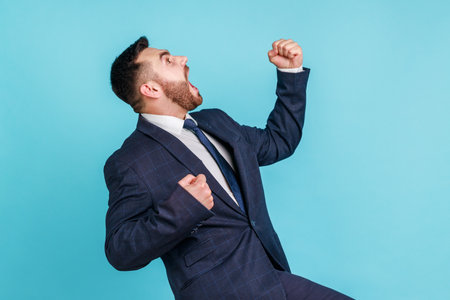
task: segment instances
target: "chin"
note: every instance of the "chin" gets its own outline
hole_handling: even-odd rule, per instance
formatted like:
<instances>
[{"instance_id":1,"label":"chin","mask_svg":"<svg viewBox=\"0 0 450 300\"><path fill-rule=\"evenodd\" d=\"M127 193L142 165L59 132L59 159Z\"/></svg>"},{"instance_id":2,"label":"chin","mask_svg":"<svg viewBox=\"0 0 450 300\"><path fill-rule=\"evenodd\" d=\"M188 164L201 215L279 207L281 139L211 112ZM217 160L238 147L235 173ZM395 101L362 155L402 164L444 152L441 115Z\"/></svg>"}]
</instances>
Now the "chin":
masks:
<instances>
[{"instance_id":1,"label":"chin","mask_svg":"<svg viewBox=\"0 0 450 300\"><path fill-rule=\"evenodd\" d=\"M197 104L196 102L197 106L199 106L203 103L203 99L201 95L199 94L197 97Z\"/></svg>"}]
</instances>

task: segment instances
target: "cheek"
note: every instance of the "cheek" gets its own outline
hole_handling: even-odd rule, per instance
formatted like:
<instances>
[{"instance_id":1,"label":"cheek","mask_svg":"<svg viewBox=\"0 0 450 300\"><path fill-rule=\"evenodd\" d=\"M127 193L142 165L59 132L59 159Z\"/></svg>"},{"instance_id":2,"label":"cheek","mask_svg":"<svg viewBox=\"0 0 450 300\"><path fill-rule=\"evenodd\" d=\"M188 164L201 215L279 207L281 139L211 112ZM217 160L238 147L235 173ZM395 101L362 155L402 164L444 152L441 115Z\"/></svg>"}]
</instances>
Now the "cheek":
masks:
<instances>
[{"instance_id":1,"label":"cheek","mask_svg":"<svg viewBox=\"0 0 450 300\"><path fill-rule=\"evenodd\" d=\"M170 82L175 82L180 81L181 75L180 73L173 70L168 69L168 70L163 71L161 75L164 76L165 79Z\"/></svg>"}]
</instances>

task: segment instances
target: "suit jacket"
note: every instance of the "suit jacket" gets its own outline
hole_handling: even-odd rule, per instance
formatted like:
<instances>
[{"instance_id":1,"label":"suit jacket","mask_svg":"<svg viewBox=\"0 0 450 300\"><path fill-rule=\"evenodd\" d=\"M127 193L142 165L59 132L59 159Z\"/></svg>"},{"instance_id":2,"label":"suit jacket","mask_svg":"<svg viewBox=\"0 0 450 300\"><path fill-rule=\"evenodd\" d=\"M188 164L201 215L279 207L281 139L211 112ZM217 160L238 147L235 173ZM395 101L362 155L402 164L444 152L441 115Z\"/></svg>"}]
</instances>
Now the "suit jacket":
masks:
<instances>
[{"instance_id":1,"label":"suit jacket","mask_svg":"<svg viewBox=\"0 0 450 300\"><path fill-rule=\"evenodd\" d=\"M104 166L104 174L109 193L109 206L106 216L106 230L105 253L110 264L118 270L134 270L142 268L160 256L165 265L169 282L176 299L285 299L285 293L274 269L290 272L289 265L277 235L270 220L266 205L259 167L277 162L292 155L301 139L305 113L306 89L310 68L299 73L288 73L277 70L277 99L264 129L239 124L220 109L206 109L191 113L200 128L220 140L232 154L247 214L245 215L198 158L178 139L166 131L139 116L136 130L125 140L122 146L109 157ZM177 183L188 173L195 175L204 174L214 199L214 207L209 211ZM279 199L280 206L285 201Z\"/></svg>"}]
</instances>

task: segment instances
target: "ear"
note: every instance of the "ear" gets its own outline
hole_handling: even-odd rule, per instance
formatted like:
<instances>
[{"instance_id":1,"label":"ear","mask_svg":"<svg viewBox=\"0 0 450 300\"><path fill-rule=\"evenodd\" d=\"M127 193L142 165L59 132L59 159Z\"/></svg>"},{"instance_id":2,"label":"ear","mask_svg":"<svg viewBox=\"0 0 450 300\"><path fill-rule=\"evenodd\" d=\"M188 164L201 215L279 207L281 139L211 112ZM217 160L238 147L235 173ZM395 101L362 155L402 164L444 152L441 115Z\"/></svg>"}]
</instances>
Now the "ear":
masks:
<instances>
[{"instance_id":1,"label":"ear","mask_svg":"<svg viewBox=\"0 0 450 300\"><path fill-rule=\"evenodd\" d=\"M156 99L161 97L163 93L162 90L161 86L157 83L153 81L149 81L147 82L142 84L139 89L140 93L145 96L151 98Z\"/></svg>"}]
</instances>

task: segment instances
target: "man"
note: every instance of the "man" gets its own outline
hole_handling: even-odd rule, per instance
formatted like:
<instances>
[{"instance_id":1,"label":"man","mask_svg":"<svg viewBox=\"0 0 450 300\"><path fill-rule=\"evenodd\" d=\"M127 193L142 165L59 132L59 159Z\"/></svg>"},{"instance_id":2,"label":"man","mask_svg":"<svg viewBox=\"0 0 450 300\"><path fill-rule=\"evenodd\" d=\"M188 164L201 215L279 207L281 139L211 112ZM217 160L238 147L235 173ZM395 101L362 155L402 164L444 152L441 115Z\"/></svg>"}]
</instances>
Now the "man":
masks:
<instances>
[{"instance_id":1,"label":"man","mask_svg":"<svg viewBox=\"0 0 450 300\"><path fill-rule=\"evenodd\" d=\"M105 251L108 261L118 270L135 270L143 267L160 256L165 264L170 285L176 299L350 299L344 295L291 273L283 249L270 221L265 202L259 166L271 164L292 155L301 138L305 111L306 87L310 69L302 67L303 58L300 46L295 41L281 39L273 43L268 58L277 68L277 100L264 129L238 124L220 109L207 109L191 113L203 100L198 90L189 80L189 69L186 56L175 56L167 50L148 47L148 40L143 36L116 58L111 68L111 82L113 91L139 114L137 128L108 159L104 168L105 181L109 190L109 206L106 217L106 232Z\"/></svg>"}]
</instances>

